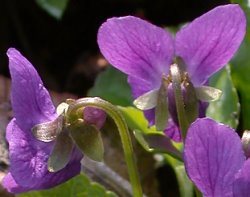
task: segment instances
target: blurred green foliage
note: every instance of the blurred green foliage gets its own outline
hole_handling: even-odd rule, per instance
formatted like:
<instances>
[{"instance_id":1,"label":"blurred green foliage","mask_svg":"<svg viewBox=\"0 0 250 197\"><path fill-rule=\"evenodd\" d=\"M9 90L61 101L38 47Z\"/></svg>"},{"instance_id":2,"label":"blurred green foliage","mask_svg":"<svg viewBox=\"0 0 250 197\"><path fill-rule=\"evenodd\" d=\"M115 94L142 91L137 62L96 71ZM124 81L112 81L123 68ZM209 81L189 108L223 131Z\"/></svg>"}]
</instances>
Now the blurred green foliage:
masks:
<instances>
[{"instance_id":1,"label":"blurred green foliage","mask_svg":"<svg viewBox=\"0 0 250 197\"><path fill-rule=\"evenodd\" d=\"M131 106L132 104L132 100L131 91L129 86L127 82L127 76L121 72L114 68L110 66L104 72L100 73L95 82L95 84L93 88L88 92L88 96L97 96L110 102L115 105L127 106Z\"/></svg>"},{"instance_id":2,"label":"blurred green foliage","mask_svg":"<svg viewBox=\"0 0 250 197\"><path fill-rule=\"evenodd\" d=\"M16 196L21 197L71 197L116 197L118 196L114 193L109 191L106 191L104 187L97 183L93 182L92 182L88 179L86 175L82 174L80 174L72 179L54 188L47 190L30 192L18 195Z\"/></svg>"},{"instance_id":3,"label":"blurred green foliage","mask_svg":"<svg viewBox=\"0 0 250 197\"><path fill-rule=\"evenodd\" d=\"M247 29L246 36L242 44L235 57L231 62L232 68L231 66L232 72L232 78L238 93L241 106L241 113L239 129L242 130L250 129L250 75L250 60L249 56L250 52L250 27L249 29L250 21L250 8L247 0L232 0L232 3L237 3L241 5L241 6L244 10L247 17Z\"/></svg>"},{"instance_id":4,"label":"blurred green foliage","mask_svg":"<svg viewBox=\"0 0 250 197\"><path fill-rule=\"evenodd\" d=\"M35 0L38 5L43 9L50 15L59 20L62 16L67 6L69 0Z\"/></svg>"},{"instance_id":5,"label":"blurred green foliage","mask_svg":"<svg viewBox=\"0 0 250 197\"><path fill-rule=\"evenodd\" d=\"M237 128L239 122L239 118L240 106L237 93L232 80L231 75L230 68L228 65L227 67L216 73L210 80L210 85L219 89L222 90L222 94L220 98L217 100L209 103L209 106L207 110L207 114L206 115L218 121L219 122L226 124L232 127L233 128Z\"/></svg>"}]
</instances>

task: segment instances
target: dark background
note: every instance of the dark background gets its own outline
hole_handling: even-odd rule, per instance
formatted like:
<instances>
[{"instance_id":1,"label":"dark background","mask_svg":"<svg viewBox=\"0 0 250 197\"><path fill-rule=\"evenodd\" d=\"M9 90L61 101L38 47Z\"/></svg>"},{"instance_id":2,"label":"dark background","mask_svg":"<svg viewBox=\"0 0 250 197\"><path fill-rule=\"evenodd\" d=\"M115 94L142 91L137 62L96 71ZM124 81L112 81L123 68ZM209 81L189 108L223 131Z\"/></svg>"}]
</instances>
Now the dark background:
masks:
<instances>
[{"instance_id":1,"label":"dark background","mask_svg":"<svg viewBox=\"0 0 250 197\"><path fill-rule=\"evenodd\" d=\"M8 76L7 58L5 54L9 47L15 47L26 57L33 63L48 88L59 92L66 91L76 94L80 96L84 96L89 88L93 85L94 78L99 70L95 68L95 59L99 57L98 47L96 41L96 37L99 26L108 18L114 16L135 15L146 19L159 26L174 26L191 20L217 5L225 4L229 2L225 0L131 0L70 0L61 20L57 20L49 15L47 12L40 8L34 0L27 0L23 1L17 0L2 0L0 3L0 74ZM76 71L74 70L80 70L80 73ZM75 69L80 67L81 69Z\"/></svg>"}]
</instances>

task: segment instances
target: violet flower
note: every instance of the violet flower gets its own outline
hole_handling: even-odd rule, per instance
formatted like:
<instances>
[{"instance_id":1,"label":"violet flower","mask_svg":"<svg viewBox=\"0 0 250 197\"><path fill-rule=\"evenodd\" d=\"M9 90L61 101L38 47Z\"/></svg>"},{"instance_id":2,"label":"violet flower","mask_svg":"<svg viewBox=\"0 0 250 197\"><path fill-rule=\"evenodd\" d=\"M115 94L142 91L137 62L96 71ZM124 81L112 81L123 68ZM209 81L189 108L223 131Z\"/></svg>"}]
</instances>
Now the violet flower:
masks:
<instances>
[{"instance_id":1,"label":"violet flower","mask_svg":"<svg viewBox=\"0 0 250 197\"><path fill-rule=\"evenodd\" d=\"M203 194L206 197L245 197L250 195L250 159L246 159L240 138L234 130L225 125L220 124L209 118L203 118L201 119L197 119L189 128L186 139L184 149L184 158L186 170L189 177Z\"/></svg>"},{"instance_id":2,"label":"violet flower","mask_svg":"<svg viewBox=\"0 0 250 197\"><path fill-rule=\"evenodd\" d=\"M19 193L34 190L47 189L66 181L76 175L80 173L81 166L80 161L83 156L79 149L75 147L72 150L70 159L66 166L57 172L49 172L47 162L54 145L54 141L46 143L38 140L33 136L31 129L38 124L54 120L58 117L48 92L44 86L38 74L30 62L17 51L16 49L10 48L7 53L9 60L9 67L12 80L11 95L11 100L14 116L14 117L7 126L6 137L9 144L10 170L3 180L3 185L10 193ZM92 114L86 115L89 122L94 123L94 114L100 114L86 108L88 112L87 113L91 112ZM99 119L95 121L100 125Z\"/></svg>"},{"instance_id":3,"label":"violet flower","mask_svg":"<svg viewBox=\"0 0 250 197\"><path fill-rule=\"evenodd\" d=\"M110 63L115 67L128 75L128 81L132 89L133 98L137 98L153 90L159 90L161 86L163 76L168 76L170 67L176 57L180 57L184 62L186 71L194 87L198 87L206 84L210 76L222 68L232 57L240 45L245 34L246 24L245 16L239 5L233 4L218 7L197 18L192 22L181 29L174 38L166 30L153 25L141 19L131 16L108 19L100 28L98 34L98 42L101 52ZM171 87L169 85L167 94L168 100L168 106L171 117L169 118L165 133L174 140L179 141L181 140L180 132L178 126L178 121L176 115L175 103L173 101ZM150 126L154 125L155 117L154 109L144 111ZM204 105L200 106L200 117L204 115Z\"/></svg>"}]
</instances>

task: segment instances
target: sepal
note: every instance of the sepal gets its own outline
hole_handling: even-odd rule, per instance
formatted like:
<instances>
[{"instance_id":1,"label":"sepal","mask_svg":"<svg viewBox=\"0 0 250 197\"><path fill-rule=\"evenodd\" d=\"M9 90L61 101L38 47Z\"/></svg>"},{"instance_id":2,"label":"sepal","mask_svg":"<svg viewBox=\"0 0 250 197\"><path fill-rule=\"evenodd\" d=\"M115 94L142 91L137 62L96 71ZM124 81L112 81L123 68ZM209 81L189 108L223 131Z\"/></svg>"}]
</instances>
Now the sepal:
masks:
<instances>
[{"instance_id":1,"label":"sepal","mask_svg":"<svg viewBox=\"0 0 250 197\"><path fill-rule=\"evenodd\" d=\"M62 169L69 163L74 145L72 140L68 133L67 128L64 128L57 137L52 151L48 160L48 171L52 172L56 172Z\"/></svg>"},{"instance_id":2,"label":"sepal","mask_svg":"<svg viewBox=\"0 0 250 197\"><path fill-rule=\"evenodd\" d=\"M103 141L102 140L100 131L93 125L85 123L83 120L79 119L77 121L68 127L72 138L75 143L85 156L86 156L93 160L98 161L102 161L103 159L104 154L104 150Z\"/></svg>"},{"instance_id":3,"label":"sepal","mask_svg":"<svg viewBox=\"0 0 250 197\"><path fill-rule=\"evenodd\" d=\"M38 124L33 127L32 130L32 134L33 132L34 137L40 141L45 142L50 142L56 139L56 138L61 131L63 126L64 118L64 116L63 115L59 115L55 120L43 123Z\"/></svg>"}]
</instances>

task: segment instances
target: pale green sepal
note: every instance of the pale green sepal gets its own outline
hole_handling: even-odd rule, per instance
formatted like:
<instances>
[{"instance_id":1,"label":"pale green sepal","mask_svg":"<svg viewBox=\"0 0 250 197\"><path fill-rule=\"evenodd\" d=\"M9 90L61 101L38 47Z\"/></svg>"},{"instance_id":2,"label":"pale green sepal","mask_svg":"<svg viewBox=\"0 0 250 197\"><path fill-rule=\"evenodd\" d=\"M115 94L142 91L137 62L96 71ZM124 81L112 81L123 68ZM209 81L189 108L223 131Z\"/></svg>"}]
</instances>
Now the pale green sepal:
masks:
<instances>
[{"instance_id":1,"label":"pale green sepal","mask_svg":"<svg viewBox=\"0 0 250 197\"><path fill-rule=\"evenodd\" d=\"M52 172L56 172L64 168L68 163L70 161L71 155L73 148L74 145L72 140L67 131L66 128L62 130L62 131L57 137L52 151L48 161L48 171Z\"/></svg>"},{"instance_id":2,"label":"pale green sepal","mask_svg":"<svg viewBox=\"0 0 250 197\"><path fill-rule=\"evenodd\" d=\"M59 104L56 109L57 114L59 115L67 112L69 105L68 103L64 102L63 102Z\"/></svg>"},{"instance_id":3,"label":"pale green sepal","mask_svg":"<svg viewBox=\"0 0 250 197\"><path fill-rule=\"evenodd\" d=\"M158 90L152 90L146 93L134 100L133 104L139 109L142 110L148 110L154 108L157 104Z\"/></svg>"},{"instance_id":4,"label":"pale green sepal","mask_svg":"<svg viewBox=\"0 0 250 197\"><path fill-rule=\"evenodd\" d=\"M86 156L93 160L98 161L103 161L104 151L103 141L102 140L100 131L93 125L88 124L84 123L84 121L79 119L76 123L72 124L69 128L71 137L79 148L83 153Z\"/></svg>"},{"instance_id":5,"label":"pale green sepal","mask_svg":"<svg viewBox=\"0 0 250 197\"><path fill-rule=\"evenodd\" d=\"M222 91L216 88L208 86L203 86L199 87L196 87L195 89L197 98L202 101L208 102L212 101L216 101L217 100L221 97L222 93Z\"/></svg>"},{"instance_id":6,"label":"pale green sepal","mask_svg":"<svg viewBox=\"0 0 250 197\"><path fill-rule=\"evenodd\" d=\"M55 119L55 120L39 124L35 125L32 129L32 132L35 138L41 141L45 142L49 142L55 140L58 134L61 132L63 125L64 118L62 114Z\"/></svg>"},{"instance_id":7,"label":"pale green sepal","mask_svg":"<svg viewBox=\"0 0 250 197\"><path fill-rule=\"evenodd\" d=\"M155 110L155 124L156 128L158 131L162 131L167 127L168 119L168 107L167 92L166 88L164 84L164 82L162 82L161 86L158 92L157 98L157 102Z\"/></svg>"},{"instance_id":8,"label":"pale green sepal","mask_svg":"<svg viewBox=\"0 0 250 197\"><path fill-rule=\"evenodd\" d=\"M185 88L185 95L183 97L185 105L184 107L185 109L187 119L189 123L191 123L196 119L197 119L199 111L198 106L199 103L197 98L196 95L195 89L192 83L191 82L187 82L184 84Z\"/></svg>"}]
</instances>

